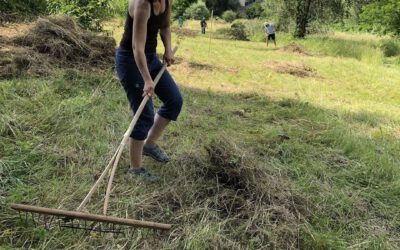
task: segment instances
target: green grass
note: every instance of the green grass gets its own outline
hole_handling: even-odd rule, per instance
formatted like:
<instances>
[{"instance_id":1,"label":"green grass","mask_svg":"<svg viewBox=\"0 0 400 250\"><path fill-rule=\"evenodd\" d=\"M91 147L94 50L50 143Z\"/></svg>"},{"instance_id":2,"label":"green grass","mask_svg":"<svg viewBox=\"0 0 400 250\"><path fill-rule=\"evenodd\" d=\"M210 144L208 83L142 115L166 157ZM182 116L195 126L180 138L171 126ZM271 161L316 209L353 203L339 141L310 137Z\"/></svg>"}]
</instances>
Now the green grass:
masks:
<instances>
[{"instance_id":1,"label":"green grass","mask_svg":"<svg viewBox=\"0 0 400 250\"><path fill-rule=\"evenodd\" d=\"M129 107L113 71L97 74L66 69L46 78L23 78L0 82L0 182L1 188L0 243L3 247L66 248L80 249L95 248L164 248L168 249L245 248L284 248L286 227L294 226L297 242L292 248L309 249L398 249L400 245L400 156L400 69L375 59L380 55L379 47L369 53L364 50L380 42L369 36L363 41L353 42L356 38L346 33L323 38L315 37L299 42L313 55L309 56L272 49L260 42L243 42L220 39L212 39L210 53L208 35L181 39L178 54L179 64L169 68L184 94L184 107L178 122L171 125L160 143L175 159L164 166L146 158L145 165L155 173L164 177L160 184L151 184L125 178L124 173L128 160L126 151L116 177L116 184L109 211L113 215L174 223L174 231L164 234L156 234L147 230L135 230L131 238L81 234L70 231L47 231L33 226L25 227L16 214L8 208L8 203L25 201L36 205L74 209L94 182L92 177L101 171L111 156L129 123ZM228 138L251 157L256 166L290 187L290 192L302 200L292 202L303 206L295 226L288 222L260 224L260 232L251 235L247 229L250 219L224 217L210 206L216 196L193 201L188 199L202 193L198 188L206 186L215 187L216 183L209 180L193 180L197 165L191 157L207 158L204 148L213 140L222 137ZM315 70L317 77L300 78L289 74L278 73L267 66L278 62L291 62L309 66ZM101 213L103 192L101 189L87 207L90 211ZM278 41L279 48L295 40L287 37ZM353 46L346 51L338 52L338 46ZM174 201L182 204L180 208L173 207ZM281 140L282 134L291 139ZM241 223L232 227L232 221Z\"/></svg>"}]
</instances>

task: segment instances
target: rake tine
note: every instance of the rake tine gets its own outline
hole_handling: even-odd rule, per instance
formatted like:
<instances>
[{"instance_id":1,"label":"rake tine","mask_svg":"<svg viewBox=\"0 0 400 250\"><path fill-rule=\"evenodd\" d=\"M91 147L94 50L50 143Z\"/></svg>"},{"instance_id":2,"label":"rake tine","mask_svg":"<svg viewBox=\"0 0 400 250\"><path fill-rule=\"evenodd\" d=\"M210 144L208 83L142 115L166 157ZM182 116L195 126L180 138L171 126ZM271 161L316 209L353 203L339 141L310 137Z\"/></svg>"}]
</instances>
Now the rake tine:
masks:
<instances>
[{"instance_id":1,"label":"rake tine","mask_svg":"<svg viewBox=\"0 0 400 250\"><path fill-rule=\"evenodd\" d=\"M44 224L43 222L44 226L44 229L48 230L47 223L47 216L45 215L43 215L43 220Z\"/></svg>"},{"instance_id":2,"label":"rake tine","mask_svg":"<svg viewBox=\"0 0 400 250\"><path fill-rule=\"evenodd\" d=\"M122 231L117 227L115 227L113 231L113 233L117 234L118 235L122 233Z\"/></svg>"},{"instance_id":3,"label":"rake tine","mask_svg":"<svg viewBox=\"0 0 400 250\"><path fill-rule=\"evenodd\" d=\"M91 233L92 231L92 227L91 226L87 226L87 222L85 219L85 234L87 234L87 235Z\"/></svg>"},{"instance_id":4,"label":"rake tine","mask_svg":"<svg viewBox=\"0 0 400 250\"><path fill-rule=\"evenodd\" d=\"M94 222L91 224L90 231L96 231L96 227L98 226L98 222Z\"/></svg>"},{"instance_id":5,"label":"rake tine","mask_svg":"<svg viewBox=\"0 0 400 250\"><path fill-rule=\"evenodd\" d=\"M29 213L25 212L25 224L28 224L28 214Z\"/></svg>"},{"instance_id":6,"label":"rake tine","mask_svg":"<svg viewBox=\"0 0 400 250\"><path fill-rule=\"evenodd\" d=\"M107 224L108 225L107 223L103 223L103 230L104 236L108 230Z\"/></svg>"},{"instance_id":7,"label":"rake tine","mask_svg":"<svg viewBox=\"0 0 400 250\"><path fill-rule=\"evenodd\" d=\"M118 235L122 233L122 232L119 227L114 225L113 230L114 233Z\"/></svg>"},{"instance_id":8,"label":"rake tine","mask_svg":"<svg viewBox=\"0 0 400 250\"><path fill-rule=\"evenodd\" d=\"M51 215L50 220L48 227L49 225L49 230L51 227L51 225L54 219L54 216L52 216Z\"/></svg>"},{"instance_id":9,"label":"rake tine","mask_svg":"<svg viewBox=\"0 0 400 250\"><path fill-rule=\"evenodd\" d=\"M20 220L22 220L21 213L19 210L18 213Z\"/></svg>"},{"instance_id":10,"label":"rake tine","mask_svg":"<svg viewBox=\"0 0 400 250\"><path fill-rule=\"evenodd\" d=\"M48 224L47 223L47 218L46 220L47 216L44 217L45 219L44 223L46 230L50 230L51 226L51 222L53 221L54 217L52 216L50 216L50 220Z\"/></svg>"},{"instance_id":11,"label":"rake tine","mask_svg":"<svg viewBox=\"0 0 400 250\"><path fill-rule=\"evenodd\" d=\"M130 243L131 242L133 238L133 229L131 228L129 228L125 231L128 237Z\"/></svg>"},{"instance_id":12,"label":"rake tine","mask_svg":"<svg viewBox=\"0 0 400 250\"><path fill-rule=\"evenodd\" d=\"M35 227L37 227L37 225L34 215L35 214L31 212L32 219L34 223Z\"/></svg>"},{"instance_id":13,"label":"rake tine","mask_svg":"<svg viewBox=\"0 0 400 250\"><path fill-rule=\"evenodd\" d=\"M91 226L90 232L91 231L93 231L97 225L97 222L93 222Z\"/></svg>"}]
</instances>

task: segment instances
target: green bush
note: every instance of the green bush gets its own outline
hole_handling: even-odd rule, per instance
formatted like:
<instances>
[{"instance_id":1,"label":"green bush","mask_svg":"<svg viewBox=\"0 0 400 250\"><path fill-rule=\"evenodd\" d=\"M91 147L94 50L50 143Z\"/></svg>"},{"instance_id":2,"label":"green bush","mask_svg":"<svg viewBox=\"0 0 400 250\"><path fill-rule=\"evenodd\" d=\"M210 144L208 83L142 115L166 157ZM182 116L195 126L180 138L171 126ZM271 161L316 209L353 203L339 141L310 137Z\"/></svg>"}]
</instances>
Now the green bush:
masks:
<instances>
[{"instance_id":1,"label":"green bush","mask_svg":"<svg viewBox=\"0 0 400 250\"><path fill-rule=\"evenodd\" d=\"M230 31L229 29L229 34L232 39L239 40L247 41L249 40L246 32L246 27L244 23L237 21L239 22L234 22L231 26Z\"/></svg>"},{"instance_id":2,"label":"green bush","mask_svg":"<svg viewBox=\"0 0 400 250\"><path fill-rule=\"evenodd\" d=\"M198 2L191 5L185 10L185 17L188 18L199 20L203 18L204 17L207 19L209 16L209 12L204 2L200 1L198 1Z\"/></svg>"},{"instance_id":3,"label":"green bush","mask_svg":"<svg viewBox=\"0 0 400 250\"><path fill-rule=\"evenodd\" d=\"M252 41L261 42L265 41L264 21L257 19L252 19L250 20L242 20L241 22L245 25L245 29L248 39Z\"/></svg>"},{"instance_id":4,"label":"green bush","mask_svg":"<svg viewBox=\"0 0 400 250\"><path fill-rule=\"evenodd\" d=\"M391 57L400 55L400 46L399 42L393 39L384 40L381 44L381 46L380 46L382 50L384 55L387 57Z\"/></svg>"},{"instance_id":5,"label":"green bush","mask_svg":"<svg viewBox=\"0 0 400 250\"><path fill-rule=\"evenodd\" d=\"M172 10L173 14L172 12L174 18L179 18L177 17L182 16L185 14L185 10L192 4L198 1L196 0L175 0L173 1ZM123 0L126 1L127 3L127 0Z\"/></svg>"},{"instance_id":6,"label":"green bush","mask_svg":"<svg viewBox=\"0 0 400 250\"><path fill-rule=\"evenodd\" d=\"M232 10L228 10L226 11L222 14L222 18L227 22L231 23L232 22L237 18L237 14L233 11Z\"/></svg>"},{"instance_id":7,"label":"green bush","mask_svg":"<svg viewBox=\"0 0 400 250\"><path fill-rule=\"evenodd\" d=\"M263 26L264 24L263 20L253 19L250 20L246 19L241 19L239 20L235 20L233 24L232 24L230 28L223 28L217 29L216 34L217 32L217 37L224 39L247 40L249 40L257 42L261 42L265 41L265 35Z\"/></svg>"},{"instance_id":8,"label":"green bush","mask_svg":"<svg viewBox=\"0 0 400 250\"><path fill-rule=\"evenodd\" d=\"M111 9L110 0L52 0L48 2L48 9L51 14L64 14L76 17L78 21L83 27L88 29L100 31L101 29L101 21L102 21L108 18L112 15Z\"/></svg>"},{"instance_id":9,"label":"green bush","mask_svg":"<svg viewBox=\"0 0 400 250\"><path fill-rule=\"evenodd\" d=\"M110 5L110 10L113 15L121 16L124 17L127 15L128 9L128 5L129 1L127 0L111 0Z\"/></svg>"},{"instance_id":10,"label":"green bush","mask_svg":"<svg viewBox=\"0 0 400 250\"><path fill-rule=\"evenodd\" d=\"M360 15L362 26L365 30L372 31L384 34L394 34L400 36L400 1L396 0L382 0L378 1L373 1L369 4L365 6L361 15Z\"/></svg>"}]
</instances>

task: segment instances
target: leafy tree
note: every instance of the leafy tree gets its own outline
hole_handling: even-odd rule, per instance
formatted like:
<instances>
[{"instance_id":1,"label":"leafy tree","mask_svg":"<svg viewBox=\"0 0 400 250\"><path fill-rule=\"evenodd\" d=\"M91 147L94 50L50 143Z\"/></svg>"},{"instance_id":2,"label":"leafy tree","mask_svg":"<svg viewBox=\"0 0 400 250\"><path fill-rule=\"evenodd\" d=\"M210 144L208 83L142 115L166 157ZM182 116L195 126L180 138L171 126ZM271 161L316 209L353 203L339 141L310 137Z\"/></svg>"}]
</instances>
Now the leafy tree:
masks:
<instances>
[{"instance_id":1,"label":"leafy tree","mask_svg":"<svg viewBox=\"0 0 400 250\"><path fill-rule=\"evenodd\" d=\"M247 18L252 19L254 18L258 18L262 16L264 11L263 7L261 3L262 2L256 2L246 9L245 13Z\"/></svg>"},{"instance_id":2,"label":"leafy tree","mask_svg":"<svg viewBox=\"0 0 400 250\"><path fill-rule=\"evenodd\" d=\"M239 9L240 5L239 1L237 0L205 0L205 2L208 8L214 10L214 14L217 15L222 15L223 12L227 10L231 10L235 11Z\"/></svg>"},{"instance_id":3,"label":"leafy tree","mask_svg":"<svg viewBox=\"0 0 400 250\"><path fill-rule=\"evenodd\" d=\"M381 33L386 34L391 34L400 35L400 0L381 0L372 3L366 6L365 7L361 15L361 19L363 27L367 30L375 30Z\"/></svg>"},{"instance_id":4,"label":"leafy tree","mask_svg":"<svg viewBox=\"0 0 400 250\"><path fill-rule=\"evenodd\" d=\"M198 20L199 20L203 17L205 17L207 19L209 16L209 12L204 2L200 1L196 2L198 3L194 3L187 8L185 12L185 16Z\"/></svg>"},{"instance_id":5,"label":"leafy tree","mask_svg":"<svg viewBox=\"0 0 400 250\"><path fill-rule=\"evenodd\" d=\"M312 22L318 22L321 24L329 24L340 21L344 19L349 5L353 4L360 1L350 0L332 0L328 1L324 0L296 0L296 17L296 27L295 31L294 36L300 38L304 38L307 33L307 29L308 25Z\"/></svg>"},{"instance_id":6,"label":"leafy tree","mask_svg":"<svg viewBox=\"0 0 400 250\"><path fill-rule=\"evenodd\" d=\"M5 13L13 13L21 15L34 15L44 13L46 12L47 5L46 0L0 0L0 14Z\"/></svg>"},{"instance_id":7,"label":"leafy tree","mask_svg":"<svg viewBox=\"0 0 400 250\"><path fill-rule=\"evenodd\" d=\"M111 16L110 15L110 0L48 0L48 8L51 14L58 14L60 13L75 16L83 27L94 30L101 30L101 21Z\"/></svg>"},{"instance_id":8,"label":"leafy tree","mask_svg":"<svg viewBox=\"0 0 400 250\"><path fill-rule=\"evenodd\" d=\"M291 25L295 23L296 11L295 1L291 0L290 1L286 0L278 0L274 1L264 0L261 4L263 11L262 17L266 18L267 20L276 24L276 28L281 31L288 32Z\"/></svg>"},{"instance_id":9,"label":"leafy tree","mask_svg":"<svg viewBox=\"0 0 400 250\"><path fill-rule=\"evenodd\" d=\"M310 19L311 7L312 2L313 4L313 0L307 0L301 1L303 0L299 0L297 1L296 20L296 28L294 36L298 38L304 38L306 34L306 29Z\"/></svg>"},{"instance_id":10,"label":"leafy tree","mask_svg":"<svg viewBox=\"0 0 400 250\"><path fill-rule=\"evenodd\" d=\"M125 17L126 17L128 10L129 0L111 0L110 5L110 12L114 15Z\"/></svg>"},{"instance_id":11,"label":"leafy tree","mask_svg":"<svg viewBox=\"0 0 400 250\"><path fill-rule=\"evenodd\" d=\"M183 15L184 14L186 9L192 4L197 2L197 0L174 0L172 8L174 17L176 18Z\"/></svg>"},{"instance_id":12,"label":"leafy tree","mask_svg":"<svg viewBox=\"0 0 400 250\"><path fill-rule=\"evenodd\" d=\"M298 0L263 0L260 4L263 10L261 17L276 22L278 29L282 31L289 31L289 28L293 26L295 30L294 33L295 36L301 38L305 37L307 33L320 30L324 26L330 25L333 23L341 23L345 20L349 21L350 18L355 23L356 23L363 7L375 0Z\"/></svg>"}]
</instances>

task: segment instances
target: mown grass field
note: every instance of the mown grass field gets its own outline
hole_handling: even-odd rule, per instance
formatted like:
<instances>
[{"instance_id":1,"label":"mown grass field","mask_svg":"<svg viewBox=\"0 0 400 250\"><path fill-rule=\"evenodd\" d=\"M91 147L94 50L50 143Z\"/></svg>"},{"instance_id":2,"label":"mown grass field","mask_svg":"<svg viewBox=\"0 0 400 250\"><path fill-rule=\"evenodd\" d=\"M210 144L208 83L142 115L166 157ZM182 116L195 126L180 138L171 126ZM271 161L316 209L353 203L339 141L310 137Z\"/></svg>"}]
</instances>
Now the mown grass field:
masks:
<instances>
[{"instance_id":1,"label":"mown grass field","mask_svg":"<svg viewBox=\"0 0 400 250\"><path fill-rule=\"evenodd\" d=\"M377 45L381 38L340 33L323 36L316 36L300 41L292 40L289 36L278 34L278 48L267 48L265 43L213 39L209 48L209 36L181 37L174 36L174 43L178 43L177 64L169 69L182 90L185 104L179 121L171 125L160 143L173 158L172 162L162 165L146 158L144 165L163 179L155 184L127 178L125 174L129 154L125 153L117 175L109 214L175 224L170 233L157 233L142 229L135 230L130 236L101 235L94 233L87 235L57 228L48 231L30 224L27 228L7 206L13 202L26 202L36 205L75 210L111 156L131 119L126 98L113 71L97 73L66 69L46 78L24 78L0 81L0 186L0 244L5 248L21 247L43 249L136 249L208 249L213 248L246 249L400 249L400 69L393 59L386 61ZM244 194L239 195L249 212L244 211L226 196L236 196L238 191L213 179L204 179L197 171L208 158L206 147L220 138L231 143L259 170L267 173L272 191L267 193L274 202L263 204L262 210L251 210L256 203ZM92 212L101 213L103 186L86 208ZM294 53L281 48L292 42L303 45L307 53ZM119 41L120 29L113 34ZM188 26L194 28L197 23L189 21ZM232 208L224 211L220 203Z\"/></svg>"}]
</instances>

